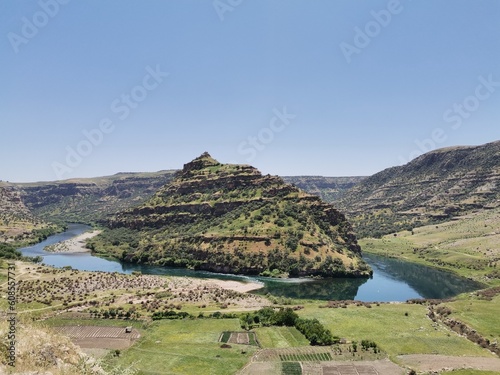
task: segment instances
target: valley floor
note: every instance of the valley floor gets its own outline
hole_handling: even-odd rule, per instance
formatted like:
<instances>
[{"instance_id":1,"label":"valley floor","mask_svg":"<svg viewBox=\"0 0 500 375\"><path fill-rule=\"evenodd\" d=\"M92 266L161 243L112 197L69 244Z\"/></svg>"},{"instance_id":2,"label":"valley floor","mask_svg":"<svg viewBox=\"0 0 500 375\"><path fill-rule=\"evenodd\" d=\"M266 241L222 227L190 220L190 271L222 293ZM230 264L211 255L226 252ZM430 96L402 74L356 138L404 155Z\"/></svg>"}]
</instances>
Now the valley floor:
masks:
<instances>
[{"instance_id":1,"label":"valley floor","mask_svg":"<svg viewBox=\"0 0 500 375\"><path fill-rule=\"evenodd\" d=\"M64 374L81 374L81 367L75 359L79 349L72 349L65 336L84 346L86 352L100 357L101 365L109 374L121 373L138 374L279 374L322 374L403 375L413 368L423 374L434 370L443 374L452 369L468 369L451 375L489 375L500 372L500 358L449 327L449 319L462 322L493 344L500 336L497 314L500 309L500 294L495 289L458 296L455 300L436 302L432 306L427 303L350 303L333 308L324 301L296 300L285 307L294 307L300 317L317 319L336 336L343 339L342 344L325 347L310 346L304 336L293 327L268 327L252 328L257 341L237 332L243 332L238 317L239 311L257 310L265 306L282 307L266 298L242 292L261 286L230 281L220 281L144 275L127 275L55 269L16 261L16 278L18 283L19 359L27 358L35 345L29 337L37 330L43 331L45 349L64 360L72 360L74 372L67 370ZM62 374L54 365L34 356L31 369L23 365L23 371L45 370L56 375ZM375 341L381 352L360 349L362 340ZM152 320L153 315L170 311L174 313L173 319ZM443 314L433 322L428 316L431 308ZM221 341L225 332L236 332L226 345ZM133 336L127 345L116 346L116 339L125 340ZM6 294L6 283L4 278L0 286L2 295ZM6 299L1 299L0 310L7 311ZM6 336L7 324L1 324L1 337ZM124 329L131 325L133 335L127 336ZM4 262L0 274L6 274Z\"/></svg>"}]
</instances>

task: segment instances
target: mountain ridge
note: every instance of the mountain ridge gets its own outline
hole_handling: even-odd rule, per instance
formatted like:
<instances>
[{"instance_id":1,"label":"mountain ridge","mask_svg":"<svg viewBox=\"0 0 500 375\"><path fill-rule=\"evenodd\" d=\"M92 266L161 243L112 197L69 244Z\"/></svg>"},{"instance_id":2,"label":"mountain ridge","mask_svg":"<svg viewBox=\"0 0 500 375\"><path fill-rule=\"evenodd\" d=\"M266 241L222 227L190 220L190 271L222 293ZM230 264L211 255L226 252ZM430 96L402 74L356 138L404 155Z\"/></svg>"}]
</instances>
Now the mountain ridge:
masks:
<instances>
[{"instance_id":1,"label":"mountain ridge","mask_svg":"<svg viewBox=\"0 0 500 375\"><path fill-rule=\"evenodd\" d=\"M474 210L494 208L500 206L500 140L477 146L464 146L448 147L428 152L402 166L390 167L365 179L348 191L337 203L353 220L362 236L386 234L451 218Z\"/></svg>"}]
</instances>

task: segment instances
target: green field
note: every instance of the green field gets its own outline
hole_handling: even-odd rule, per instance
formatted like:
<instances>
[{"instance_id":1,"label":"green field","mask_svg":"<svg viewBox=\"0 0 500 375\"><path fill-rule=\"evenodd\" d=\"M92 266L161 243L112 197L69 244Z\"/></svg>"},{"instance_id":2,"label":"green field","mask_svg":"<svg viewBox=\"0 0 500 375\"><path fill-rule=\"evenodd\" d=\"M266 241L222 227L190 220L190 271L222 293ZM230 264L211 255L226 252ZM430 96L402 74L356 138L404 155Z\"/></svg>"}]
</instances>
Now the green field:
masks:
<instances>
[{"instance_id":1,"label":"green field","mask_svg":"<svg viewBox=\"0 0 500 375\"><path fill-rule=\"evenodd\" d=\"M286 362L282 363L282 372L280 372L284 375L301 375L302 373L302 369L300 363L296 362Z\"/></svg>"},{"instance_id":2,"label":"green field","mask_svg":"<svg viewBox=\"0 0 500 375\"><path fill-rule=\"evenodd\" d=\"M483 349L464 338L457 335L446 327L432 322L426 315L426 306L403 304L382 304L368 309L366 307L350 305L346 308L333 309L307 305L305 309L298 311L299 315L309 318L316 318L332 331L334 335L351 340L371 340L378 344L381 350L387 353L392 357L403 354L427 354L464 355L490 357L494 356L488 351Z\"/></svg>"},{"instance_id":3,"label":"green field","mask_svg":"<svg viewBox=\"0 0 500 375\"><path fill-rule=\"evenodd\" d=\"M323 353L300 354L280 354L280 357L279 355L281 361L297 361L301 362L306 361L329 361L334 360L329 352L325 352Z\"/></svg>"},{"instance_id":4,"label":"green field","mask_svg":"<svg viewBox=\"0 0 500 375\"><path fill-rule=\"evenodd\" d=\"M500 308L500 295L498 295L490 301L478 299L476 296L465 296L452 302L445 303L446 306L450 307L452 312L451 317L464 323L473 328L485 338L490 340L491 342L500 341L500 320L499 316Z\"/></svg>"},{"instance_id":5,"label":"green field","mask_svg":"<svg viewBox=\"0 0 500 375\"><path fill-rule=\"evenodd\" d=\"M151 324L143 333L143 337L132 347L123 351L119 358L109 358L110 366L117 365L128 366L132 365L139 370L139 374L167 374L171 375L184 374L188 375L197 374L233 374L246 364L257 348L253 346L231 344L232 348L222 349L218 340L222 331L241 331L239 319L216 319L200 320L179 320L159 321Z\"/></svg>"},{"instance_id":6,"label":"green field","mask_svg":"<svg viewBox=\"0 0 500 375\"><path fill-rule=\"evenodd\" d=\"M309 341L294 327L278 327L266 327L258 328L254 330L257 334L257 338L259 342L263 348L281 348L305 346L309 346Z\"/></svg>"}]
</instances>

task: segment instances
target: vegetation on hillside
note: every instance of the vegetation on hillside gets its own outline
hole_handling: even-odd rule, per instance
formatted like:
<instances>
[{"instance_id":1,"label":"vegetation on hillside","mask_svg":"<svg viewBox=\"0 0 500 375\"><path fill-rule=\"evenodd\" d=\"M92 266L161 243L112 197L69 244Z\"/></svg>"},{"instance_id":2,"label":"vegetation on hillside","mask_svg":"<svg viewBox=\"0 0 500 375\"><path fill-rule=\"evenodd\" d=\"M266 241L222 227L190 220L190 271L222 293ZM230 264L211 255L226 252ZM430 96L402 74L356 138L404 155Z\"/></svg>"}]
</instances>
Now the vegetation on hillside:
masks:
<instances>
[{"instance_id":1,"label":"vegetation on hillside","mask_svg":"<svg viewBox=\"0 0 500 375\"><path fill-rule=\"evenodd\" d=\"M477 210L491 209L498 206L500 190L496 188L500 182L500 142L494 142L483 145L471 147L454 147L435 150L427 153L402 166L388 168L365 179L348 191L336 204L347 213L354 226L359 237L378 237L403 230L410 230L416 227L446 221L454 217Z\"/></svg>"},{"instance_id":2,"label":"vegetation on hillside","mask_svg":"<svg viewBox=\"0 0 500 375\"><path fill-rule=\"evenodd\" d=\"M360 256L360 250L350 224L341 213L319 199L283 182L279 177L264 176L252 166L221 164L205 154L185 166L172 183L159 190L150 200L139 206L116 214L107 221L108 229L88 242L93 253L111 255L127 261L235 273L295 276L317 275L326 276L369 276L370 270Z\"/></svg>"},{"instance_id":3,"label":"vegetation on hillside","mask_svg":"<svg viewBox=\"0 0 500 375\"><path fill-rule=\"evenodd\" d=\"M500 207L471 214L443 223L416 228L411 231L404 231L384 236L380 239L367 238L359 240L365 252L398 258L430 266L443 268L454 272L462 276L470 278L489 285L500 285L500 251L497 246L500 241L500 234L496 232L500 222Z\"/></svg>"}]
</instances>

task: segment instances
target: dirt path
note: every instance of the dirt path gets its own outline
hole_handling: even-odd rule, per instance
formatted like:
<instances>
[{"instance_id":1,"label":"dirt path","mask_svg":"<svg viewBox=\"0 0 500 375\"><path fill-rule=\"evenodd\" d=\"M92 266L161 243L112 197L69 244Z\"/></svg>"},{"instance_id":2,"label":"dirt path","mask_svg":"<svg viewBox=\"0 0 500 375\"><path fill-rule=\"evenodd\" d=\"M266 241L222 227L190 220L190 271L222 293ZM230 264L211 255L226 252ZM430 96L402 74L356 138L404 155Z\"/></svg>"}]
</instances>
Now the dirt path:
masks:
<instances>
[{"instance_id":1,"label":"dirt path","mask_svg":"<svg viewBox=\"0 0 500 375\"><path fill-rule=\"evenodd\" d=\"M403 364L411 367L418 371L439 371L444 369L448 370L455 369L473 369L489 371L496 371L500 372L500 358L474 357L469 357L463 356L463 357L439 355L430 355L416 354L414 355L402 355L397 357Z\"/></svg>"}]
</instances>

